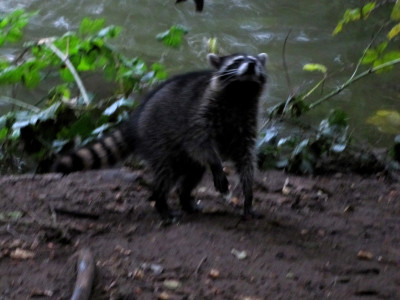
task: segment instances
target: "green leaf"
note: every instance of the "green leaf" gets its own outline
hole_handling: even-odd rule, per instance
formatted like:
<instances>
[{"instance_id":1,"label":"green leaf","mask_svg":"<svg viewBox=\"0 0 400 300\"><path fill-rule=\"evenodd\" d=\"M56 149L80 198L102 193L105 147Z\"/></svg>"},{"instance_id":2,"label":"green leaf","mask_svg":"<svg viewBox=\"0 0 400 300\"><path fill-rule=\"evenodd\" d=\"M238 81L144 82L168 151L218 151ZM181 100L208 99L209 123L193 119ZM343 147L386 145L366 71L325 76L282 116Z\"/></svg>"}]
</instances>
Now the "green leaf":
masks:
<instances>
[{"instance_id":1,"label":"green leaf","mask_svg":"<svg viewBox=\"0 0 400 300\"><path fill-rule=\"evenodd\" d=\"M295 156L301 154L306 147L308 147L309 143L309 141L310 140L306 139L302 141L301 141L295 148L292 153L292 156Z\"/></svg>"},{"instance_id":2,"label":"green leaf","mask_svg":"<svg viewBox=\"0 0 400 300\"><path fill-rule=\"evenodd\" d=\"M60 71L60 77L61 77L63 81L68 82L74 82L75 79L74 78L72 74L69 69L65 66L65 67L60 68L59 73Z\"/></svg>"},{"instance_id":3,"label":"green leaf","mask_svg":"<svg viewBox=\"0 0 400 300\"><path fill-rule=\"evenodd\" d=\"M186 27L179 25L173 25L170 29L162 33L161 33L156 36L157 40L161 41L167 46L175 48L179 47L182 44L183 40L183 35L187 34L188 30Z\"/></svg>"},{"instance_id":4,"label":"green leaf","mask_svg":"<svg viewBox=\"0 0 400 300\"><path fill-rule=\"evenodd\" d=\"M394 21L399 21L400 19L400 1L398 0L397 0L393 7L390 18Z\"/></svg>"},{"instance_id":5,"label":"green leaf","mask_svg":"<svg viewBox=\"0 0 400 300\"><path fill-rule=\"evenodd\" d=\"M387 35L387 37L390 41L392 39L400 33L400 23L399 23L393 27L389 32Z\"/></svg>"},{"instance_id":6,"label":"green leaf","mask_svg":"<svg viewBox=\"0 0 400 300\"><path fill-rule=\"evenodd\" d=\"M362 9L361 12L362 16L364 19L367 18L375 7L376 3L374 2L370 2L366 4L365 4Z\"/></svg>"},{"instance_id":7,"label":"green leaf","mask_svg":"<svg viewBox=\"0 0 400 300\"><path fill-rule=\"evenodd\" d=\"M376 60L378 59L378 52L374 49L368 49L365 53L365 54L361 61L362 64L371 64Z\"/></svg>"},{"instance_id":8,"label":"green leaf","mask_svg":"<svg viewBox=\"0 0 400 300\"><path fill-rule=\"evenodd\" d=\"M379 44L377 48L378 53L381 53L387 48L388 42L383 42Z\"/></svg>"},{"instance_id":9,"label":"green leaf","mask_svg":"<svg viewBox=\"0 0 400 300\"><path fill-rule=\"evenodd\" d=\"M80 62L77 67L77 70L80 71L86 71L95 70L96 68L96 64L95 64L97 57L97 53L92 52L92 53L88 55L82 56Z\"/></svg>"},{"instance_id":10,"label":"green leaf","mask_svg":"<svg viewBox=\"0 0 400 300\"><path fill-rule=\"evenodd\" d=\"M347 115L343 110L339 109L335 109L329 114L328 121L329 125L331 126L335 125L340 126L347 126L348 124L347 119L348 119Z\"/></svg>"},{"instance_id":11,"label":"green leaf","mask_svg":"<svg viewBox=\"0 0 400 300\"><path fill-rule=\"evenodd\" d=\"M368 118L367 121L368 124L371 124L377 127L379 131L386 133L393 134L398 134L400 131L400 114L398 111L392 110L378 110L375 114L375 115Z\"/></svg>"},{"instance_id":12,"label":"green leaf","mask_svg":"<svg viewBox=\"0 0 400 300\"><path fill-rule=\"evenodd\" d=\"M343 30L343 26L348 23L357 21L361 19L365 19L368 17L375 7L376 3L373 1L374 2L369 2L365 4L362 8L348 9L345 12L342 18L338 23L333 32L332 35L336 35Z\"/></svg>"},{"instance_id":13,"label":"green leaf","mask_svg":"<svg viewBox=\"0 0 400 300\"><path fill-rule=\"evenodd\" d=\"M382 58L382 63L387 63L395 60L400 59L400 51L390 51L386 53L385 53Z\"/></svg>"},{"instance_id":14,"label":"green leaf","mask_svg":"<svg viewBox=\"0 0 400 300\"><path fill-rule=\"evenodd\" d=\"M105 23L105 19L101 18L102 19L90 19L89 17L85 17L82 21L79 28L78 33L81 35L88 35L97 33L104 25Z\"/></svg>"},{"instance_id":15,"label":"green leaf","mask_svg":"<svg viewBox=\"0 0 400 300\"><path fill-rule=\"evenodd\" d=\"M5 127L4 127L0 129L0 141L6 139L4 138L8 135L9 129Z\"/></svg>"},{"instance_id":16,"label":"green leaf","mask_svg":"<svg viewBox=\"0 0 400 300\"><path fill-rule=\"evenodd\" d=\"M309 63L311 64L306 64L303 66L303 70L308 71L318 71L323 73L326 74L327 70L326 66L325 66L321 64L313 64Z\"/></svg>"},{"instance_id":17,"label":"green leaf","mask_svg":"<svg viewBox=\"0 0 400 300\"><path fill-rule=\"evenodd\" d=\"M7 41L11 42L15 42L19 41L22 37L22 32L20 28L15 28L15 27L11 29L10 29L7 34Z\"/></svg>"},{"instance_id":18,"label":"green leaf","mask_svg":"<svg viewBox=\"0 0 400 300\"><path fill-rule=\"evenodd\" d=\"M61 104L62 103L58 102L49 107L35 114L30 114L26 112L22 111L17 114L17 121L12 125L12 129L15 130L22 128L29 125L35 125L39 121L46 121L51 119L55 119L57 115L57 111Z\"/></svg>"},{"instance_id":19,"label":"green leaf","mask_svg":"<svg viewBox=\"0 0 400 300\"><path fill-rule=\"evenodd\" d=\"M77 136L81 136L79 137L85 138L89 136L95 127L95 123L89 113L84 113L80 118L69 126L67 127L63 127L61 131L57 134L57 139L63 140L64 139L71 139L76 137Z\"/></svg>"},{"instance_id":20,"label":"green leaf","mask_svg":"<svg viewBox=\"0 0 400 300\"><path fill-rule=\"evenodd\" d=\"M208 46L209 52L214 53L218 53L217 40L217 38L213 37L215 38L210 38L207 40L207 44Z\"/></svg>"},{"instance_id":21,"label":"green leaf","mask_svg":"<svg viewBox=\"0 0 400 300\"><path fill-rule=\"evenodd\" d=\"M151 66L151 69L154 71L156 79L159 80L163 80L167 78L167 73L164 66L161 64L157 62Z\"/></svg>"},{"instance_id":22,"label":"green leaf","mask_svg":"<svg viewBox=\"0 0 400 300\"><path fill-rule=\"evenodd\" d=\"M348 9L346 10L343 18L346 23L353 21L356 21L360 19L361 17L361 13L359 8L355 8L357 9Z\"/></svg>"},{"instance_id":23,"label":"green leaf","mask_svg":"<svg viewBox=\"0 0 400 300\"><path fill-rule=\"evenodd\" d=\"M122 98L116 101L110 106L105 110L104 110L103 114L107 116L110 116L116 112L119 107L133 107L135 102L131 99Z\"/></svg>"},{"instance_id":24,"label":"green leaf","mask_svg":"<svg viewBox=\"0 0 400 300\"><path fill-rule=\"evenodd\" d=\"M334 36L341 32L343 29L344 22L343 21L339 21L337 25L333 31L332 34Z\"/></svg>"},{"instance_id":25,"label":"green leaf","mask_svg":"<svg viewBox=\"0 0 400 300\"><path fill-rule=\"evenodd\" d=\"M41 81L41 77L39 71L37 70L31 70L33 71L28 71L24 72L22 79L25 85L29 88L33 88L37 86L40 82Z\"/></svg>"},{"instance_id":26,"label":"green leaf","mask_svg":"<svg viewBox=\"0 0 400 300\"><path fill-rule=\"evenodd\" d=\"M104 28L98 32L97 37L104 39L110 38L114 38L118 36L121 31L121 27L115 26L109 26L105 28Z\"/></svg>"}]
</instances>

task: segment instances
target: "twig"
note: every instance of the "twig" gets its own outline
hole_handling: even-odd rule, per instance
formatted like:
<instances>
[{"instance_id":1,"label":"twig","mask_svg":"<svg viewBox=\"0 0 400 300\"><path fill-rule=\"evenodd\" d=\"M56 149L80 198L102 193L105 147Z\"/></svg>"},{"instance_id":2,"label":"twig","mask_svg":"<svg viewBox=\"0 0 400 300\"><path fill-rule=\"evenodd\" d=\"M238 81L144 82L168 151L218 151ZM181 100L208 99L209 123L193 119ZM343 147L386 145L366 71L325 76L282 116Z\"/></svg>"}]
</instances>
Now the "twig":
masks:
<instances>
[{"instance_id":1,"label":"twig","mask_svg":"<svg viewBox=\"0 0 400 300\"><path fill-rule=\"evenodd\" d=\"M387 67L400 63L400 58L379 65L375 67L373 67L363 72L358 75L353 77L337 88L323 97L313 103L309 105L309 109L311 109L339 93L346 88L351 84L368 75L376 72Z\"/></svg>"},{"instance_id":2,"label":"twig","mask_svg":"<svg viewBox=\"0 0 400 300\"><path fill-rule=\"evenodd\" d=\"M288 88L290 92L290 95L293 95L293 90L289 74L286 59L286 45L289 37L291 33L292 29L290 29L287 34L285 38L282 50L282 62L285 74L287 85L288 83ZM289 96L290 100L292 97L293 96Z\"/></svg>"},{"instance_id":3,"label":"twig","mask_svg":"<svg viewBox=\"0 0 400 300\"><path fill-rule=\"evenodd\" d=\"M5 96L1 96L0 101L0 102L4 102L21 107L22 108L27 109L35 113L39 113L40 111L41 110L37 107L17 99Z\"/></svg>"},{"instance_id":4,"label":"twig","mask_svg":"<svg viewBox=\"0 0 400 300\"><path fill-rule=\"evenodd\" d=\"M196 276L197 276L203 263L207 260L207 256L204 256L200 261L196 268L194 273L195 275Z\"/></svg>"},{"instance_id":5,"label":"twig","mask_svg":"<svg viewBox=\"0 0 400 300\"><path fill-rule=\"evenodd\" d=\"M86 105L89 105L90 101L85 88L76 70L68 58L68 56L61 52L51 41L46 39L44 42L46 46L50 48L66 65L70 71L73 76L82 96L83 100Z\"/></svg>"},{"instance_id":6,"label":"twig","mask_svg":"<svg viewBox=\"0 0 400 300\"><path fill-rule=\"evenodd\" d=\"M92 287L95 271L95 265L93 255L89 249L82 249L79 254L78 258L77 267L77 277L75 285L73 294L70 300L85 300L89 299Z\"/></svg>"},{"instance_id":7,"label":"twig","mask_svg":"<svg viewBox=\"0 0 400 300\"><path fill-rule=\"evenodd\" d=\"M371 47L382 30L388 23L387 21L386 23L382 25L373 37L370 42L364 50L362 55L357 64L353 73L349 79L350 80L352 80L355 76L367 52Z\"/></svg>"}]
</instances>

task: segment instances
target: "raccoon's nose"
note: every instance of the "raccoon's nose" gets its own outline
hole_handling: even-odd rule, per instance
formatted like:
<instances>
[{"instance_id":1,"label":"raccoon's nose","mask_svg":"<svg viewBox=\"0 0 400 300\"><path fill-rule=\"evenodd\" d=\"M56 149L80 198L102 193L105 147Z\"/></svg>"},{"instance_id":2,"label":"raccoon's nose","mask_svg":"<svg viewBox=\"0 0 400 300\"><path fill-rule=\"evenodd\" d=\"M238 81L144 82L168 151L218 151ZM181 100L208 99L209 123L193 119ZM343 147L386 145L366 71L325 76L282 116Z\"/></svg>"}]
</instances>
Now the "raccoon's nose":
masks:
<instances>
[{"instance_id":1,"label":"raccoon's nose","mask_svg":"<svg viewBox=\"0 0 400 300\"><path fill-rule=\"evenodd\" d=\"M248 65L247 72L250 73L254 73L256 64L255 63L254 61L250 61L249 63L248 61Z\"/></svg>"}]
</instances>

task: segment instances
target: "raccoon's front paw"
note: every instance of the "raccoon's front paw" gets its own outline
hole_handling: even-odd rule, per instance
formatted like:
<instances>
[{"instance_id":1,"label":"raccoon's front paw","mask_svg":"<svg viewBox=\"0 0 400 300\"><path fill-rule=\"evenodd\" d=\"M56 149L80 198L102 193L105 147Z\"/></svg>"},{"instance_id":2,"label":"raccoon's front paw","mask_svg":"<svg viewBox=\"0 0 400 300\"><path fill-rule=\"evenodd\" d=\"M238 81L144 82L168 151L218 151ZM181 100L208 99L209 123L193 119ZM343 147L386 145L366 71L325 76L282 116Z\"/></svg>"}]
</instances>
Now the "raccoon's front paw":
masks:
<instances>
[{"instance_id":1,"label":"raccoon's front paw","mask_svg":"<svg viewBox=\"0 0 400 300\"><path fill-rule=\"evenodd\" d=\"M217 176L214 176L214 185L217 190L218 191L223 194L227 193L228 191L229 183L227 178L225 174L223 173Z\"/></svg>"}]
</instances>

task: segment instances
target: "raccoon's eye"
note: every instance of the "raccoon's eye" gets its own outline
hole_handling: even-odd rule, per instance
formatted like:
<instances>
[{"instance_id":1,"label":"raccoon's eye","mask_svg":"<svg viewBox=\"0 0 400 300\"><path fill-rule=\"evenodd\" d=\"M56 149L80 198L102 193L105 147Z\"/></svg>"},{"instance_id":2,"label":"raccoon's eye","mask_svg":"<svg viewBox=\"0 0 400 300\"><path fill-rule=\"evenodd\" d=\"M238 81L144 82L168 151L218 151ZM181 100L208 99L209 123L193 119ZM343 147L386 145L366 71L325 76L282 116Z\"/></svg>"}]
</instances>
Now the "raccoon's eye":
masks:
<instances>
[{"instance_id":1,"label":"raccoon's eye","mask_svg":"<svg viewBox=\"0 0 400 300\"><path fill-rule=\"evenodd\" d=\"M239 59L235 59L231 65L231 68L235 69L239 67L243 62L244 60L241 58L237 58Z\"/></svg>"}]
</instances>

